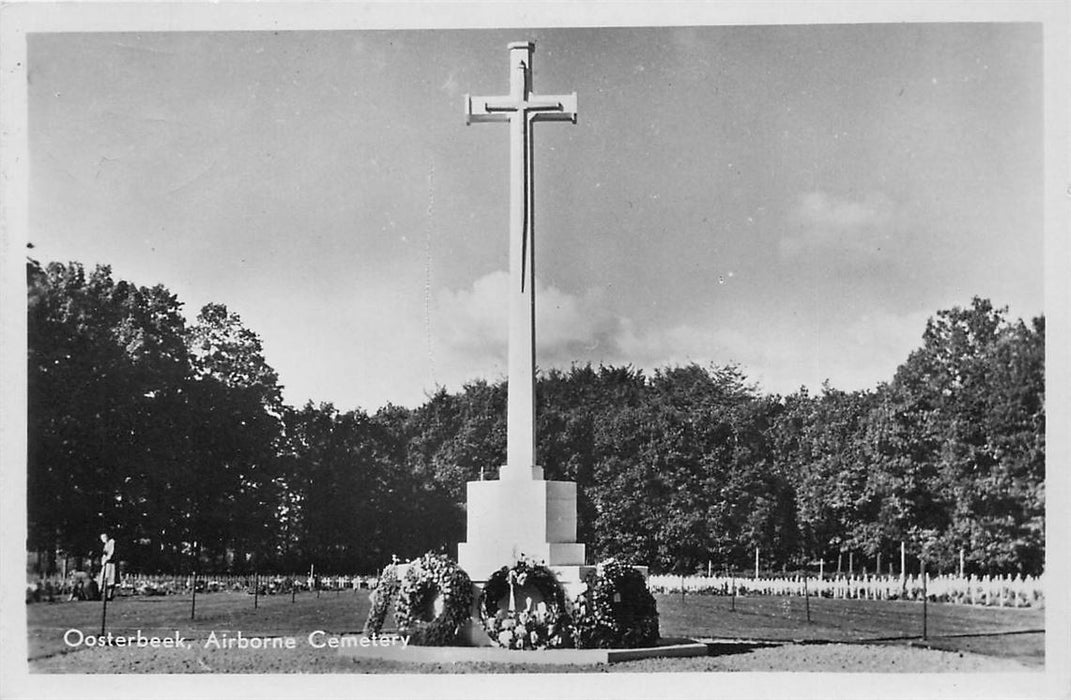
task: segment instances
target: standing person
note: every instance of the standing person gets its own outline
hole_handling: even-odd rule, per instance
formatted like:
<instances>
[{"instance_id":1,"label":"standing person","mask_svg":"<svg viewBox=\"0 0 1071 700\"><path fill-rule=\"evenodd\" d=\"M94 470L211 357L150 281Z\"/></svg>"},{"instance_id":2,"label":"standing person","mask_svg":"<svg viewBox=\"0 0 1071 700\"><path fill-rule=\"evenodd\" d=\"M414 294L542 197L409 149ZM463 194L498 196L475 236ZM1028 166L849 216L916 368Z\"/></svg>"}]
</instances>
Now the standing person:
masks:
<instances>
[{"instance_id":1,"label":"standing person","mask_svg":"<svg viewBox=\"0 0 1071 700\"><path fill-rule=\"evenodd\" d=\"M116 581L116 573L114 560L115 552L115 540L110 537L107 533L102 533L100 537L102 544L101 569L99 580L99 585L102 596L107 596L109 600L113 598Z\"/></svg>"}]
</instances>

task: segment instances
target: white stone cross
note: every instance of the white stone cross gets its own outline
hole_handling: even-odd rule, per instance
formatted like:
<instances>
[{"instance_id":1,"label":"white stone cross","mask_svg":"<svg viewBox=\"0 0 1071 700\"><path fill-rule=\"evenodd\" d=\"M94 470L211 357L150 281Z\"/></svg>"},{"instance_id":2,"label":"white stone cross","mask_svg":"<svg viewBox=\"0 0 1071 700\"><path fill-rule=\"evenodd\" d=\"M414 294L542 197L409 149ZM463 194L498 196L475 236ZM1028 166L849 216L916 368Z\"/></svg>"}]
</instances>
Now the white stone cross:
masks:
<instances>
[{"instance_id":1,"label":"white stone cross","mask_svg":"<svg viewBox=\"0 0 1071 700\"><path fill-rule=\"evenodd\" d=\"M534 192L531 122L547 120L577 122L577 94L546 96L533 94L531 86L533 42L515 42L510 44L510 94L503 96L465 96L466 123L497 121L509 122L511 152L510 175L510 261L507 439L507 463L499 478L541 478L542 471L535 464L535 331L534 264Z\"/></svg>"}]
</instances>

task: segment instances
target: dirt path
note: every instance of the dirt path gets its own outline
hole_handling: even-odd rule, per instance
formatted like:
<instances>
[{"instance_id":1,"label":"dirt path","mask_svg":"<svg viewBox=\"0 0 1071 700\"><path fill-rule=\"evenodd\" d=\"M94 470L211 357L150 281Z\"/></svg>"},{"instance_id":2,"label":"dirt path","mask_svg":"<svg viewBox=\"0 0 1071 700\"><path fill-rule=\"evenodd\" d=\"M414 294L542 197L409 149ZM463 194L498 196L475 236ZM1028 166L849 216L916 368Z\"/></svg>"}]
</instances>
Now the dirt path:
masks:
<instances>
[{"instance_id":1,"label":"dirt path","mask_svg":"<svg viewBox=\"0 0 1071 700\"><path fill-rule=\"evenodd\" d=\"M364 658L346 658L333 651L303 648L262 650L206 649L195 643L190 649L85 649L31 661L31 672L46 673L455 673L751 672L785 671L822 672L914 673L927 672L1027 672L1041 670L1010 659L1001 659L963 652L937 650L905 646L848 644L791 644L762 646L746 645L720 647L716 655L687 659L652 659L600 666L554 666L519 664L458 663L454 664L412 664Z\"/></svg>"}]
</instances>

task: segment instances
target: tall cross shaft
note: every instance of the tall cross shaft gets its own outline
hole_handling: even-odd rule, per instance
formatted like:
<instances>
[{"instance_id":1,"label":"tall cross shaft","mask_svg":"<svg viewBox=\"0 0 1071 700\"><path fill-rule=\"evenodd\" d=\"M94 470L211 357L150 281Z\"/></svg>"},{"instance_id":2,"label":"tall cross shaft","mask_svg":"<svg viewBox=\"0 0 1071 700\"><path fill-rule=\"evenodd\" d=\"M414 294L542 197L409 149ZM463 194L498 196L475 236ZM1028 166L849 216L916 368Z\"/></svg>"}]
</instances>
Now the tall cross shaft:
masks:
<instances>
[{"instance_id":1,"label":"tall cross shaft","mask_svg":"<svg viewBox=\"0 0 1071 700\"><path fill-rule=\"evenodd\" d=\"M501 121L510 124L510 251L508 397L507 420L507 462L501 478L517 477L540 478L535 458L535 327L534 262L534 187L532 122L549 120L577 122L577 94L546 96L532 94L532 56L535 45L531 42L509 43L510 63L510 94L503 96L465 96L466 123Z\"/></svg>"}]
</instances>

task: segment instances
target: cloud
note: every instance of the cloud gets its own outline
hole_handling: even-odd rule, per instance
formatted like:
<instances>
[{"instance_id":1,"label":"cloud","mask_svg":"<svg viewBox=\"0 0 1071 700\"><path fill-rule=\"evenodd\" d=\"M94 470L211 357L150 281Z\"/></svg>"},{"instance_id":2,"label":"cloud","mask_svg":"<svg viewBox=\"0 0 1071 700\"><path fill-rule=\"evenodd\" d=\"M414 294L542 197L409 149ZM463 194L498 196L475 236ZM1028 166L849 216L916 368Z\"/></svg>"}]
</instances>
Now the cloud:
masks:
<instances>
[{"instance_id":1,"label":"cloud","mask_svg":"<svg viewBox=\"0 0 1071 700\"><path fill-rule=\"evenodd\" d=\"M498 270L459 290L441 289L426 298L423 288L370 279L349 300L347 313L340 317L313 296L281 295L270 316L242 315L249 325L263 334L269 360L285 379L287 400L300 405L307 399L336 401L339 408L364 407L370 411L391 401L411 406L420 405L438 385L455 392L472 379L500 380L507 376L508 274ZM643 323L616 310L614 298L598 288L573 293L537 282L537 363L541 369L567 369L575 363L626 365L649 372L658 368L695 363L704 366L735 363L766 392L791 393L803 385L817 391L825 379L845 390L870 388L891 378L895 370L920 343L927 313L898 314L872 309L862 316L816 324L753 323L710 317L669 324L662 318ZM316 362L309 362L310 348L315 348Z\"/></svg>"},{"instance_id":2,"label":"cloud","mask_svg":"<svg viewBox=\"0 0 1071 700\"><path fill-rule=\"evenodd\" d=\"M442 289L435 299L433 315L434 336L436 344L447 357L469 365L474 358L498 364L504 363L507 351L508 319L507 297L509 277L505 271L496 271L476 280L471 288L455 291ZM538 363L542 366L555 366L562 363L569 364L578 357L594 354L618 354L618 337L622 320L615 316L607 305L604 295L597 290L590 290L581 295L572 294L536 281L537 330L536 334Z\"/></svg>"},{"instance_id":3,"label":"cloud","mask_svg":"<svg viewBox=\"0 0 1071 700\"><path fill-rule=\"evenodd\" d=\"M508 275L504 272L495 272L476 280L471 289L453 291L446 289L440 290L434 303L433 314L434 337L436 344L457 352L476 352L495 355L506 348L508 311L504 302Z\"/></svg>"},{"instance_id":4,"label":"cloud","mask_svg":"<svg viewBox=\"0 0 1071 700\"><path fill-rule=\"evenodd\" d=\"M891 212L891 201L885 196L879 193L871 193L862 201L855 201L832 198L824 192L812 192L801 197L797 209L797 215L804 221L816 227L823 227L844 230L857 230L862 227L881 225L889 220Z\"/></svg>"},{"instance_id":5,"label":"cloud","mask_svg":"<svg viewBox=\"0 0 1071 700\"><path fill-rule=\"evenodd\" d=\"M537 283L537 364L541 369L566 368L576 363L628 365L650 372L658 368L696 363L702 366L736 364L764 391L786 394L805 386L816 392L827 378L835 388L847 390L874 388L879 382L891 380L896 369L920 343L927 316L925 312L893 313L874 309L857 318L819 324L785 327L779 324L742 327L714 320L697 320L665 326L655 322L641 324L615 311L611 299L598 289L575 294ZM439 291L431 310L433 347L438 381L452 390L474 377L503 378L507 375L508 311L506 301L508 274L500 270L476 280L469 289Z\"/></svg>"},{"instance_id":6,"label":"cloud","mask_svg":"<svg viewBox=\"0 0 1071 700\"><path fill-rule=\"evenodd\" d=\"M725 364L736 361L747 345L746 337L726 327L708 328L690 324L681 324L665 329L647 327L639 330L630 320L624 320L617 343L622 359L638 367L647 369L692 363L707 364L711 362Z\"/></svg>"},{"instance_id":7,"label":"cloud","mask_svg":"<svg viewBox=\"0 0 1071 700\"><path fill-rule=\"evenodd\" d=\"M845 390L872 389L881 382L891 380L896 370L920 344L928 313L924 311L897 313L875 310L855 319L810 326L758 325L743 328L712 322L708 325L682 324L664 330L654 327L637 332L627 320L617 341L622 360L644 369L692 363L724 365L737 363L750 381L757 382L763 392L791 394L803 386L817 392L827 379L834 387Z\"/></svg>"},{"instance_id":8,"label":"cloud","mask_svg":"<svg viewBox=\"0 0 1071 700\"><path fill-rule=\"evenodd\" d=\"M603 290L591 288L576 295L536 281L536 324L537 364L542 368L566 368L575 363L630 364L637 368L650 369L677 364L716 362L720 364L747 357L747 343L744 335L722 327L710 329L683 323L667 328L652 326L639 327L632 319L615 311L611 300ZM500 270L476 280L470 289L440 291L435 300L432 315L433 335L438 366L450 366L453 375L485 376L506 375L508 312L506 301L508 274Z\"/></svg>"},{"instance_id":9,"label":"cloud","mask_svg":"<svg viewBox=\"0 0 1071 700\"><path fill-rule=\"evenodd\" d=\"M801 195L789 215L787 232L779 245L783 257L792 258L807 254L839 254L849 260L865 260L877 257L889 249L895 215L894 202L882 193L870 193L861 199L836 198L820 190Z\"/></svg>"},{"instance_id":10,"label":"cloud","mask_svg":"<svg viewBox=\"0 0 1071 700\"><path fill-rule=\"evenodd\" d=\"M865 314L846 327L842 334L843 345L836 351L851 357L851 362L836 362L834 357L830 358L828 369L829 377L835 386L852 389L876 386L877 382L891 380L897 367L907 360L910 353L922 345L922 337L928 318L934 314L927 311L913 311L900 314L881 311L875 311Z\"/></svg>"},{"instance_id":11,"label":"cloud","mask_svg":"<svg viewBox=\"0 0 1071 700\"><path fill-rule=\"evenodd\" d=\"M440 86L440 90L452 97L457 96L460 92L460 86L456 78L456 71L451 71L445 81Z\"/></svg>"},{"instance_id":12,"label":"cloud","mask_svg":"<svg viewBox=\"0 0 1071 700\"><path fill-rule=\"evenodd\" d=\"M771 329L769 333L756 333L750 337L751 348L742 347L741 363L750 377L759 382L764 390L784 394L790 393L803 386L818 392L826 379L836 388L848 391L874 388L881 382L891 380L896 370L921 343L921 337L929 313L922 311L899 313L874 310L857 318L808 327L801 327L791 334Z\"/></svg>"}]
</instances>

